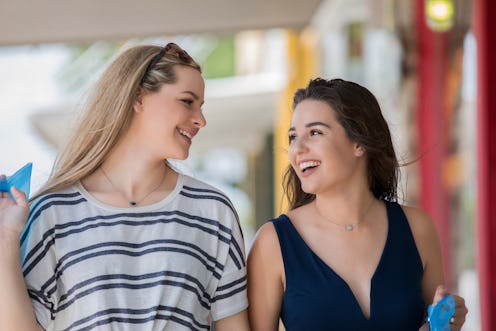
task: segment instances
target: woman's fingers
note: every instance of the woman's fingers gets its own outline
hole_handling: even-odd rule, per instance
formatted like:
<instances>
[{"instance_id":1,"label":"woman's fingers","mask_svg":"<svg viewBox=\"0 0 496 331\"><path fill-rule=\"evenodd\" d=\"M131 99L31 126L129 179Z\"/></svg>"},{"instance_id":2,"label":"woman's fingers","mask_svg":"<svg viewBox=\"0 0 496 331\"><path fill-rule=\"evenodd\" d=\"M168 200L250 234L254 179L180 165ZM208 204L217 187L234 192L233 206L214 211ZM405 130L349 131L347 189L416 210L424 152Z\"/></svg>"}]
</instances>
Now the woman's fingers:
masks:
<instances>
[{"instance_id":1,"label":"woman's fingers","mask_svg":"<svg viewBox=\"0 0 496 331\"><path fill-rule=\"evenodd\" d=\"M437 304L447 293L445 287L442 285L438 285L436 289L432 304L433 305Z\"/></svg>"},{"instance_id":2,"label":"woman's fingers","mask_svg":"<svg viewBox=\"0 0 496 331\"><path fill-rule=\"evenodd\" d=\"M451 320L450 321L450 328L452 331L456 331L461 330L461 328L465 321L468 310L465 304L465 300L461 297L457 295L453 294L452 295L455 300L455 312Z\"/></svg>"},{"instance_id":3,"label":"woman's fingers","mask_svg":"<svg viewBox=\"0 0 496 331\"><path fill-rule=\"evenodd\" d=\"M455 311L450 321L450 331L457 331L461 330L463 324L464 324L466 316L468 310L465 304L465 300L461 297L452 293L455 303ZM436 304L445 296L449 294L443 285L439 285L436 289L432 305Z\"/></svg>"},{"instance_id":4,"label":"woman's fingers","mask_svg":"<svg viewBox=\"0 0 496 331\"><path fill-rule=\"evenodd\" d=\"M25 194L21 191L14 187L10 189L11 193L3 192L0 199L0 238L16 238L21 233L29 214L29 205Z\"/></svg>"},{"instance_id":5,"label":"woman's fingers","mask_svg":"<svg viewBox=\"0 0 496 331\"><path fill-rule=\"evenodd\" d=\"M28 204L25 193L17 189L16 187L12 186L11 189L12 194L15 199L15 201L19 206L23 207L27 207L28 205Z\"/></svg>"}]
</instances>

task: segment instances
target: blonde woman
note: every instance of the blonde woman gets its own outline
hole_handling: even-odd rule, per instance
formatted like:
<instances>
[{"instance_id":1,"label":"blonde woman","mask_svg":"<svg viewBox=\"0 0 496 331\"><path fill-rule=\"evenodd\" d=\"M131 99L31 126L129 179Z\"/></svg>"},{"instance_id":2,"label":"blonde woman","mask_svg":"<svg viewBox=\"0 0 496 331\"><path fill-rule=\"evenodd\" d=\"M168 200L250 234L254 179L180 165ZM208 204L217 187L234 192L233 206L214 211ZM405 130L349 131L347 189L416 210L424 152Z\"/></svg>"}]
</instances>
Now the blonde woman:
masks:
<instances>
[{"instance_id":1,"label":"blonde woman","mask_svg":"<svg viewBox=\"0 0 496 331\"><path fill-rule=\"evenodd\" d=\"M48 181L28 204L22 192L12 188L13 201L7 192L0 196L0 330L209 330L213 324L216 330L248 330L245 257L241 230L236 213L229 199L217 189L174 170L166 160L187 158L193 138L206 123L201 109L204 99L204 83L199 65L179 46L171 43L162 48L155 46L136 46L124 52L113 61L98 81L80 121L65 149L59 156Z\"/></svg>"}]
</instances>

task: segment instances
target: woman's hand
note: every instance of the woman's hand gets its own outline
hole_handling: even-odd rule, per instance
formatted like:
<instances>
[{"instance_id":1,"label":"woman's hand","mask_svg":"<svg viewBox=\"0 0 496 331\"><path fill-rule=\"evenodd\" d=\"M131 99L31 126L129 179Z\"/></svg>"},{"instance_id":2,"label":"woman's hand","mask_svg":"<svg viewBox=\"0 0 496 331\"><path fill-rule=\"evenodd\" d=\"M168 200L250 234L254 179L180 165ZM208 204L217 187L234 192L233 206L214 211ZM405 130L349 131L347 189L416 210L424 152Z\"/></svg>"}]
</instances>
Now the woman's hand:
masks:
<instances>
[{"instance_id":1,"label":"woman's hand","mask_svg":"<svg viewBox=\"0 0 496 331\"><path fill-rule=\"evenodd\" d=\"M454 314L450 320L450 331L457 331L461 330L463 324L464 324L466 316L468 312L465 302L463 298L455 294L451 294L455 301L455 310ZM432 304L433 305L437 304L443 297L449 294L444 287L441 285L436 288L436 290ZM426 322L419 331L426 331L430 330L429 326Z\"/></svg>"},{"instance_id":2,"label":"woman's hand","mask_svg":"<svg viewBox=\"0 0 496 331\"><path fill-rule=\"evenodd\" d=\"M11 190L15 200L12 199L9 193L5 192L0 192L0 240L10 239L18 240L23 229L29 213L29 206L25 194L14 187Z\"/></svg>"},{"instance_id":3,"label":"woman's hand","mask_svg":"<svg viewBox=\"0 0 496 331\"><path fill-rule=\"evenodd\" d=\"M461 297L457 295L453 294L452 295L455 300L455 312L453 316L450 321L451 326L451 330L457 330L455 331L461 330L463 324L464 324L468 310L465 304L465 300Z\"/></svg>"},{"instance_id":4,"label":"woman's hand","mask_svg":"<svg viewBox=\"0 0 496 331\"><path fill-rule=\"evenodd\" d=\"M20 235L23 229L29 213L29 206L25 194L13 187L11 190L14 199L6 192L0 192L0 293L2 293L2 300L0 300L0 330L26 330L41 331L43 330L36 320L23 276L20 260L20 249L19 245Z\"/></svg>"}]
</instances>

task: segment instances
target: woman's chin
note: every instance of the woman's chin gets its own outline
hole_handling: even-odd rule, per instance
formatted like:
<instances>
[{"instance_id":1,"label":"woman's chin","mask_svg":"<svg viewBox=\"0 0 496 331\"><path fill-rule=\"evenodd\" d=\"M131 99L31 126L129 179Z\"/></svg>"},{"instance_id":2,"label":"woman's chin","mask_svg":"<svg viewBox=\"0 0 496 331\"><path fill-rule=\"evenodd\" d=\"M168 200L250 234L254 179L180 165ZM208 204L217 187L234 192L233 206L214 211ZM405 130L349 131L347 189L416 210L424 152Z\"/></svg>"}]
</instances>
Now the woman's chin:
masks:
<instances>
[{"instance_id":1,"label":"woman's chin","mask_svg":"<svg viewBox=\"0 0 496 331\"><path fill-rule=\"evenodd\" d=\"M301 187L303 192L307 193L308 194L315 194L316 192L316 187L308 185L306 185Z\"/></svg>"}]
</instances>

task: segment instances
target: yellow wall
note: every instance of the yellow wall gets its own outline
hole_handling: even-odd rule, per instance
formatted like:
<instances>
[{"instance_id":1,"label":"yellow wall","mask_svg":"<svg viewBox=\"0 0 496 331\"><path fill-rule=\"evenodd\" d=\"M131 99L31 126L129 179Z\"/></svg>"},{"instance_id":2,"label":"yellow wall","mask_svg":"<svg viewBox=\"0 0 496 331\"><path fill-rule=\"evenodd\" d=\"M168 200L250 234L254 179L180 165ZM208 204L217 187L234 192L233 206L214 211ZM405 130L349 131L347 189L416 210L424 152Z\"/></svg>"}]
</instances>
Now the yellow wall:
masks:
<instances>
[{"instance_id":1,"label":"yellow wall","mask_svg":"<svg viewBox=\"0 0 496 331\"><path fill-rule=\"evenodd\" d=\"M274 133L274 211L276 215L286 211L288 204L282 189L282 178L285 170L288 164L287 156L288 130L290 124L292 109L291 110L293 95L296 89L307 86L309 80L317 75L319 69L318 48L318 37L315 31L310 28L300 31L287 30L287 38L287 84L285 89L281 96L276 114Z\"/></svg>"}]
</instances>

